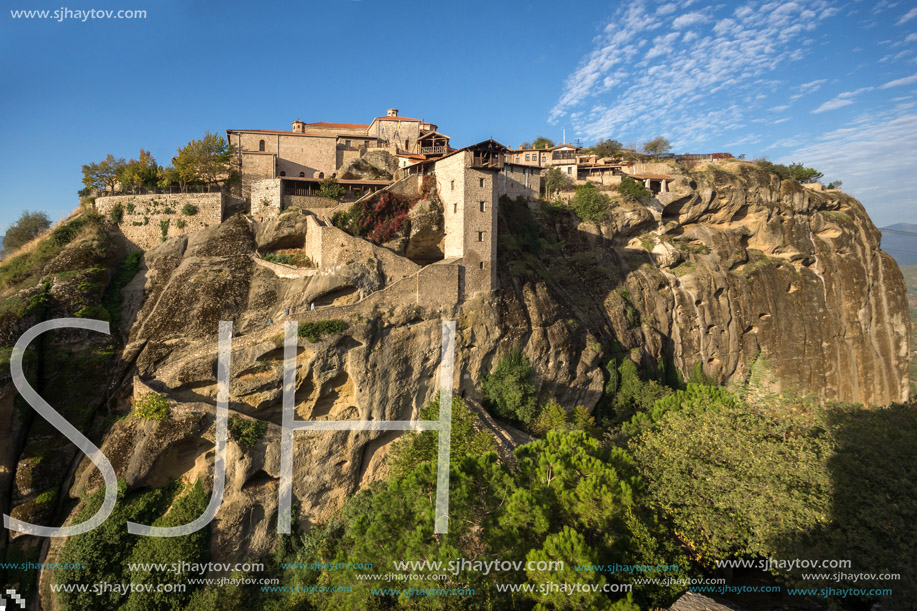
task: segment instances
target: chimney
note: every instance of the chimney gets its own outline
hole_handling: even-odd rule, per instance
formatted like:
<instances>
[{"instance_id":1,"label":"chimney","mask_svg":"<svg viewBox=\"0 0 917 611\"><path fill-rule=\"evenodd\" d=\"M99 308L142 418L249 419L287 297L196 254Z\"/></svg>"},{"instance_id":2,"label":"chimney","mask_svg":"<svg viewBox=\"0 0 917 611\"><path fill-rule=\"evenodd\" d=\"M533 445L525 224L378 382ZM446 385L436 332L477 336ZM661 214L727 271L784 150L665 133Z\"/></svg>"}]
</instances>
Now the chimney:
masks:
<instances>
[{"instance_id":1,"label":"chimney","mask_svg":"<svg viewBox=\"0 0 917 611\"><path fill-rule=\"evenodd\" d=\"M396 108L391 108L387 110L387 116L390 117L397 117L398 115L398 109Z\"/></svg>"},{"instance_id":2,"label":"chimney","mask_svg":"<svg viewBox=\"0 0 917 611\"><path fill-rule=\"evenodd\" d=\"M304 133L304 129L305 123L300 120L297 120L292 123L292 131L295 133Z\"/></svg>"}]
</instances>

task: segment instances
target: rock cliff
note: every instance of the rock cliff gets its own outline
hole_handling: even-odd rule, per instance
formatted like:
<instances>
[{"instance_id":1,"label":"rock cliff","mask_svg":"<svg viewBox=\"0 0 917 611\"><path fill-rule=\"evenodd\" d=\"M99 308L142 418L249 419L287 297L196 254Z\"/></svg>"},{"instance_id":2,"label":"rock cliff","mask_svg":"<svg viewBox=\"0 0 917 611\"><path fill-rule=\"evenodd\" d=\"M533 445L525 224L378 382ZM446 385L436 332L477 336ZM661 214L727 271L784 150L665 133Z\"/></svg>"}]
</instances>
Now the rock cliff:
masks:
<instances>
[{"instance_id":1,"label":"rock cliff","mask_svg":"<svg viewBox=\"0 0 917 611\"><path fill-rule=\"evenodd\" d=\"M908 318L903 277L892 259L879 249L880 235L857 200L839 192L815 193L744 164L706 167L677 177L670 190L647 203L617 202L604 224L582 223L567 207L500 202L500 290L445 309L420 306L362 306L360 302L320 309L323 316L344 321L345 330L299 341L295 403L299 419L411 419L436 395L442 318L458 319L456 388L469 399L480 399L480 378L509 348L520 346L534 365L541 394L565 405L595 407L605 383L603 365L622 350L644 367L684 376L698 370L724 384L743 385L755 374L769 389L795 392L816 398L883 405L908 399ZM264 422L267 431L252 447L229 441L225 499L213 525L213 555L228 563L270 553L275 540L281 416L282 322L325 294L350 285L369 295L386 284L381 261L350 261L331 274L286 279L253 262L256 249L302 246L308 225L296 214L263 225L237 215L217 227L170 240L145 254L139 275L123 289L122 338L115 356L107 343L78 334L68 340L71 351L92 349L106 369L92 377L106 395L79 413L129 489L161 486L175 478L210 480L213 466L218 321L234 321L230 411L238 419ZM295 435L294 490L300 525L324 522L354 492L381 474L386 447L397 433L344 431ZM17 450L4 454L4 511L33 503L41 491L56 484L70 500L99 486L101 477L87 459L62 451L52 455L63 472L72 461L73 478L41 483L26 442L37 420L17 415L8 376L2 391L3 415L17 430ZM150 391L166 396L172 405L170 418L149 422L132 415L132 401ZM52 510L17 509L34 520L58 524L75 506L69 499ZM24 319L4 318L3 338L14 339ZM55 297L65 285L57 280L51 293L58 314L67 315L68 300ZM49 375L47 354L38 376Z\"/></svg>"}]
</instances>

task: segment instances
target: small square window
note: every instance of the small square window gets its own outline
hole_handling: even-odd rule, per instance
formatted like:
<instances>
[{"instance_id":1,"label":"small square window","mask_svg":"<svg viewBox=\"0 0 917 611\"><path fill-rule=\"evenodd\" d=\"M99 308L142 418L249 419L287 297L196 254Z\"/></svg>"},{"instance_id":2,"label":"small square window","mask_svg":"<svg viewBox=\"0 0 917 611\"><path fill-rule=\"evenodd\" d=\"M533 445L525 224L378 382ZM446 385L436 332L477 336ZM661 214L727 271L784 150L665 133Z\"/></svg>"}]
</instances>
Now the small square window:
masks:
<instances>
[{"instance_id":1,"label":"small square window","mask_svg":"<svg viewBox=\"0 0 917 611\"><path fill-rule=\"evenodd\" d=\"M480 211L482 212L486 212L486 203L485 201L481 201L480 204Z\"/></svg>"}]
</instances>

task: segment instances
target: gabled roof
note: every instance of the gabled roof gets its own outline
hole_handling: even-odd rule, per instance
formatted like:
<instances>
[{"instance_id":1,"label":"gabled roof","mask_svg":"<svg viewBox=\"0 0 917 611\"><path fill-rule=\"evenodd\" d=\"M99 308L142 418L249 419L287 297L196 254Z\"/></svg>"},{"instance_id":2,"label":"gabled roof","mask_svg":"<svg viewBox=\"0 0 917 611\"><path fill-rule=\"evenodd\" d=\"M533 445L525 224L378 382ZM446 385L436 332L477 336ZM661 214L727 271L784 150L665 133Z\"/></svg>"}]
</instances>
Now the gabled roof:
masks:
<instances>
[{"instance_id":1,"label":"gabled roof","mask_svg":"<svg viewBox=\"0 0 917 611\"><path fill-rule=\"evenodd\" d=\"M449 139L450 137L444 134L432 130L421 134L418 138L418 140L426 138L432 136L439 136L444 138Z\"/></svg>"},{"instance_id":2,"label":"gabled roof","mask_svg":"<svg viewBox=\"0 0 917 611\"><path fill-rule=\"evenodd\" d=\"M553 150L551 151L561 148L571 148L575 150L578 150L582 148L570 143L562 143L550 148L546 150Z\"/></svg>"}]
</instances>

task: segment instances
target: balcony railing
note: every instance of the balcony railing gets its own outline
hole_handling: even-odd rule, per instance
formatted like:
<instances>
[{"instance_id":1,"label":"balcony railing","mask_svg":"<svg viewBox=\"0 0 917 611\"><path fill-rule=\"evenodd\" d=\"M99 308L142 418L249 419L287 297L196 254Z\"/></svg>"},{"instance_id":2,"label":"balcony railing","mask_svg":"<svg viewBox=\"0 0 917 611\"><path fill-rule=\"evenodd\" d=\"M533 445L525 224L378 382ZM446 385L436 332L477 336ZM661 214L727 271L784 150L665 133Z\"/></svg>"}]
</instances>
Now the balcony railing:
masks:
<instances>
[{"instance_id":1,"label":"balcony railing","mask_svg":"<svg viewBox=\"0 0 917 611\"><path fill-rule=\"evenodd\" d=\"M446 146L428 146L426 147L421 147L420 152L425 155L444 154L448 151Z\"/></svg>"}]
</instances>

